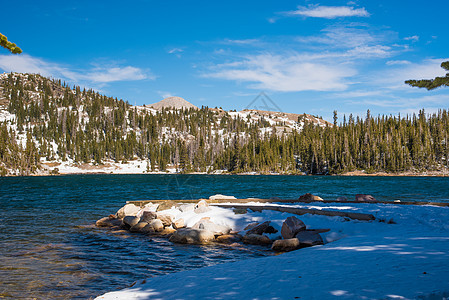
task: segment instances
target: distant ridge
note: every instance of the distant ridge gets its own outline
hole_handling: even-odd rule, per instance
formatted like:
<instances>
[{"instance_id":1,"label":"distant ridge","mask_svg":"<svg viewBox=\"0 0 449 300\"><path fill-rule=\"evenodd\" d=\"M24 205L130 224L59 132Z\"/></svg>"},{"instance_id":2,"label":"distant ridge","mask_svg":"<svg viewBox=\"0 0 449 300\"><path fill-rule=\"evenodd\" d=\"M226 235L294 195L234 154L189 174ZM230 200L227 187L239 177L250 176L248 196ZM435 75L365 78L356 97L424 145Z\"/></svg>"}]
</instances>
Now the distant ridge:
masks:
<instances>
[{"instance_id":1,"label":"distant ridge","mask_svg":"<svg viewBox=\"0 0 449 300\"><path fill-rule=\"evenodd\" d=\"M187 109L191 108L195 109L199 109L198 107L192 104L184 99L180 97L168 97L156 103L148 105L151 107L155 109L160 110L163 108L167 108L182 109L182 108Z\"/></svg>"}]
</instances>

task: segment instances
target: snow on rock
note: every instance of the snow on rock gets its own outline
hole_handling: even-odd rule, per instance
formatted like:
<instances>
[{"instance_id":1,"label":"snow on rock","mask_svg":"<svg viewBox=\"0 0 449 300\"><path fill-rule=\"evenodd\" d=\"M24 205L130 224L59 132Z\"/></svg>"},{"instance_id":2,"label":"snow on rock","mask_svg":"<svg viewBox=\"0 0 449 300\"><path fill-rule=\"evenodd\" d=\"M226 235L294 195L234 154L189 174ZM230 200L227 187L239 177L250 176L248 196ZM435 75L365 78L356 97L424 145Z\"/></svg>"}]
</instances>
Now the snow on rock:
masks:
<instances>
[{"instance_id":1,"label":"snow on rock","mask_svg":"<svg viewBox=\"0 0 449 300\"><path fill-rule=\"evenodd\" d=\"M277 299L338 299L412 299L418 297L429 299L442 299L449 291L449 208L443 207L356 203L341 208L345 210L374 214L378 220L369 222L349 221L339 217L331 217L306 214L298 217L307 225L307 229L316 228L331 228L330 232L322 234L325 245L306 248L276 256L252 259L154 277L138 282L130 288L105 294L96 299ZM290 214L273 211L251 212L241 215L236 215L229 209L210 206L212 210L207 214L214 223L228 225L241 231L248 223L272 220L270 224L279 229ZM202 218L191 211L183 213L183 217L190 226ZM323 203L313 203L325 209L330 205ZM175 216L182 214L178 209L172 209ZM397 224L388 224L386 220L394 219ZM307 207L307 205L293 205L299 207ZM337 202L331 206L340 206Z\"/></svg>"}]
</instances>

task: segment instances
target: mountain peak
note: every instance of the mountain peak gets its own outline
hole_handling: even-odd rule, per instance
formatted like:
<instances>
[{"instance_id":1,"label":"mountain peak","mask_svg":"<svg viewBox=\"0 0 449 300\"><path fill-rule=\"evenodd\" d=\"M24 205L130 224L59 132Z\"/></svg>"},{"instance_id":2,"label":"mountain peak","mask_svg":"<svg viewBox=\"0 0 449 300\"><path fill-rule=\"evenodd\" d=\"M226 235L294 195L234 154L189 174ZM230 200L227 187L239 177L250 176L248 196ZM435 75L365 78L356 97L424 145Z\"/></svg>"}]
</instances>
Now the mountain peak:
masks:
<instances>
[{"instance_id":1,"label":"mountain peak","mask_svg":"<svg viewBox=\"0 0 449 300\"><path fill-rule=\"evenodd\" d=\"M192 104L184 99L180 97L168 97L156 103L148 105L151 107L155 109L160 110L163 108L167 108L182 109L180 108L187 109L192 108L196 109L200 109L198 107Z\"/></svg>"}]
</instances>

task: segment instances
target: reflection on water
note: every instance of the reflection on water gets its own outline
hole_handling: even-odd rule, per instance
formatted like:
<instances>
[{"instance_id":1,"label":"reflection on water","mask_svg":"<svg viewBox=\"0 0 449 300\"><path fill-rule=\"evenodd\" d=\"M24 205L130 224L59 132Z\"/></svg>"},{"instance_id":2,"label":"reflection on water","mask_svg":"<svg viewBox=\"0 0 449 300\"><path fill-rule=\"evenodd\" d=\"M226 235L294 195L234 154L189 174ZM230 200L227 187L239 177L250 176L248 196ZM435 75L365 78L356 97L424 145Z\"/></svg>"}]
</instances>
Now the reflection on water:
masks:
<instances>
[{"instance_id":1,"label":"reflection on water","mask_svg":"<svg viewBox=\"0 0 449 300\"><path fill-rule=\"evenodd\" d=\"M253 197L268 198L274 196L281 198L295 198L307 192L315 193L327 199L363 193L372 194L380 200L421 200L446 201L449 197L449 190L445 188L449 182L449 178L355 177L238 176L224 176L122 175L87 175L78 176L0 178L0 291L0 298L21 299L85 299L128 286L134 281L149 277L231 261L272 254L265 248L252 247L230 248L223 246L192 246L174 245L165 239L107 229L99 229L92 225L99 218L114 212L128 200L151 199L204 198L217 193L233 195L240 198Z\"/></svg>"}]
</instances>

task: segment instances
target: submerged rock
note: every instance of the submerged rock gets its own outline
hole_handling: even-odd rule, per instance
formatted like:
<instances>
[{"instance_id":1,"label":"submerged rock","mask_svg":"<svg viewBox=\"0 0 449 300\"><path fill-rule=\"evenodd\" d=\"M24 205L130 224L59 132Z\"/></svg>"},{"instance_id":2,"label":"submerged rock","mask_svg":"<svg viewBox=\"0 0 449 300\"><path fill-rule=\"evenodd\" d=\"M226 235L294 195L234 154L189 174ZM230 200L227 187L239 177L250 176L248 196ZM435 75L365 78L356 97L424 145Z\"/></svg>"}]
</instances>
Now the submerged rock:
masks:
<instances>
[{"instance_id":1,"label":"submerged rock","mask_svg":"<svg viewBox=\"0 0 449 300\"><path fill-rule=\"evenodd\" d=\"M96 226L99 227L113 227L120 226L121 222L120 220L113 217L111 219L110 215L109 217L105 217L100 219L96 221Z\"/></svg>"},{"instance_id":2,"label":"submerged rock","mask_svg":"<svg viewBox=\"0 0 449 300\"><path fill-rule=\"evenodd\" d=\"M323 199L321 197L314 195L310 193L305 193L307 194L301 195L298 199L298 200L303 201L309 202L316 201L323 201Z\"/></svg>"},{"instance_id":3,"label":"submerged rock","mask_svg":"<svg viewBox=\"0 0 449 300\"><path fill-rule=\"evenodd\" d=\"M117 216L119 219L123 219L126 216L136 216L140 210L140 208L133 204L127 204L121 208L117 211Z\"/></svg>"},{"instance_id":4,"label":"submerged rock","mask_svg":"<svg viewBox=\"0 0 449 300\"><path fill-rule=\"evenodd\" d=\"M284 239L290 239L294 237L297 233L301 231L306 230L306 225L300 220L294 216L289 216L283 223L281 230L281 234Z\"/></svg>"},{"instance_id":5,"label":"submerged rock","mask_svg":"<svg viewBox=\"0 0 449 300\"><path fill-rule=\"evenodd\" d=\"M209 231L203 229L183 228L174 232L171 236L169 240L172 242L176 243L189 244L206 244L214 240L215 237L213 233Z\"/></svg>"},{"instance_id":6,"label":"submerged rock","mask_svg":"<svg viewBox=\"0 0 449 300\"><path fill-rule=\"evenodd\" d=\"M363 202L367 201L369 202L373 202L377 201L372 195L366 194L356 194L355 197L355 201L359 201Z\"/></svg>"},{"instance_id":7,"label":"submerged rock","mask_svg":"<svg viewBox=\"0 0 449 300\"><path fill-rule=\"evenodd\" d=\"M343 202L348 201L347 197L341 196L337 198L336 201Z\"/></svg>"},{"instance_id":8,"label":"submerged rock","mask_svg":"<svg viewBox=\"0 0 449 300\"><path fill-rule=\"evenodd\" d=\"M273 242L271 250L278 251L285 252L292 251L300 248L300 241L296 238L290 238L292 239L277 240Z\"/></svg>"},{"instance_id":9,"label":"submerged rock","mask_svg":"<svg viewBox=\"0 0 449 300\"><path fill-rule=\"evenodd\" d=\"M243 235L242 241L247 244L258 245L267 245L272 243L272 241L267 236L259 234L248 234L244 236Z\"/></svg>"}]
</instances>

